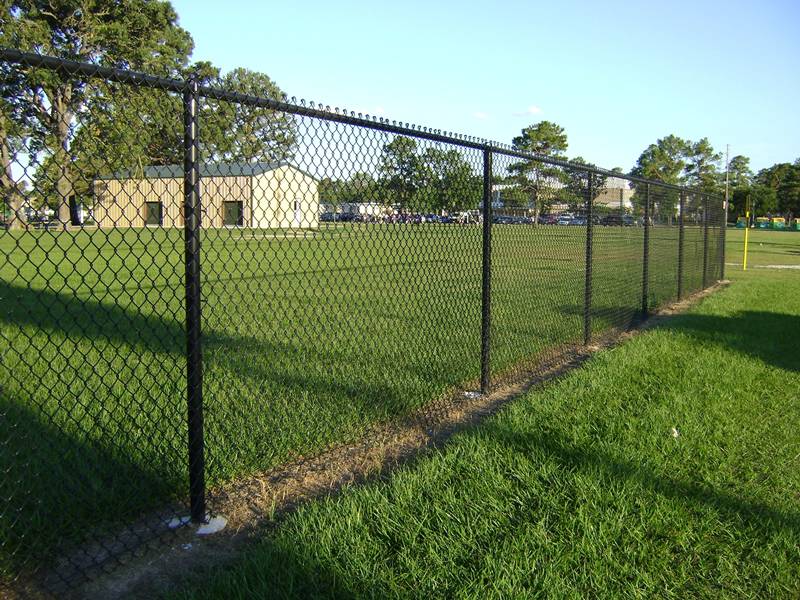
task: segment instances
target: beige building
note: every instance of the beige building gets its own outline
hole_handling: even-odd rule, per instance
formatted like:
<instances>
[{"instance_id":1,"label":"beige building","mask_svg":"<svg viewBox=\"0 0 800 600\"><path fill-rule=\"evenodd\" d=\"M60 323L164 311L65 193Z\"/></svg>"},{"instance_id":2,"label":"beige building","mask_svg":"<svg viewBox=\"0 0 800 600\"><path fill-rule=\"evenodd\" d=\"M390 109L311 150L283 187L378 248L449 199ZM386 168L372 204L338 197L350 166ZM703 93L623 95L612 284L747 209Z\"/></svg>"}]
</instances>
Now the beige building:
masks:
<instances>
[{"instance_id":1,"label":"beige building","mask_svg":"<svg viewBox=\"0 0 800 600\"><path fill-rule=\"evenodd\" d=\"M285 162L263 163L223 163L200 165L201 185L202 227L303 228L317 228L319 218L319 196L317 179ZM166 165L144 167L139 174L116 175L94 181L95 203L92 212L98 227L183 227L183 165Z\"/></svg>"},{"instance_id":2,"label":"beige building","mask_svg":"<svg viewBox=\"0 0 800 600\"><path fill-rule=\"evenodd\" d=\"M595 206L603 206L612 209L618 209L624 212L631 211L633 207L632 199L635 192L630 186L630 182L627 179L615 177L607 177L604 188L600 193L595 200Z\"/></svg>"}]
</instances>

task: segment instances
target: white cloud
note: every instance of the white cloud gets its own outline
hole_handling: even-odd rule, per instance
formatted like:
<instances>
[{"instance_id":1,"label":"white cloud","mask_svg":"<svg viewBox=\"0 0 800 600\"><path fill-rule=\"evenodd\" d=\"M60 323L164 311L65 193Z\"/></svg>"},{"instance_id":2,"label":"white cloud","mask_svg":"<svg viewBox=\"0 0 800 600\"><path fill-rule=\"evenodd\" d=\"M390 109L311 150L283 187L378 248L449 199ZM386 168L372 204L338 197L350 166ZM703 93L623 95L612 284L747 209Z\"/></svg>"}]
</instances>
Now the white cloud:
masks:
<instances>
[{"instance_id":1,"label":"white cloud","mask_svg":"<svg viewBox=\"0 0 800 600\"><path fill-rule=\"evenodd\" d=\"M535 105L530 105L523 111L513 113L514 116L521 117L534 115L538 115L542 112L541 108Z\"/></svg>"},{"instance_id":2,"label":"white cloud","mask_svg":"<svg viewBox=\"0 0 800 600\"><path fill-rule=\"evenodd\" d=\"M489 114L485 112L481 111L476 111L472 113L473 117L480 120L485 120L489 118Z\"/></svg>"}]
</instances>

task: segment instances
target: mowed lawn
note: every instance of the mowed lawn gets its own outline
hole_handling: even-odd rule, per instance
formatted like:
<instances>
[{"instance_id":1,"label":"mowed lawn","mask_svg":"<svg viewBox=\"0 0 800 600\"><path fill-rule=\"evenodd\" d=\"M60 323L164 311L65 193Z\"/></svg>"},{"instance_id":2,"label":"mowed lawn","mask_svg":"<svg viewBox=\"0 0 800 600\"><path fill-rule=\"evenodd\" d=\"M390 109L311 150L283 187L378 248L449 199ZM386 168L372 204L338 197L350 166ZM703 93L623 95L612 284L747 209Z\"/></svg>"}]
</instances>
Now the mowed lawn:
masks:
<instances>
[{"instance_id":1,"label":"mowed lawn","mask_svg":"<svg viewBox=\"0 0 800 600\"><path fill-rule=\"evenodd\" d=\"M456 435L442 450L433 451L381 480L302 507L233 564L207 574L172 598L332 597L415 598L641 597L794 598L800 596L800 295L800 274L797 270L753 268L744 273L734 266L727 267L732 284L687 312L616 347L596 353L587 364L553 384L528 393L479 426ZM750 265L800 265L800 234L753 232ZM728 261L740 260L741 232L729 232Z\"/></svg>"},{"instance_id":2,"label":"mowed lawn","mask_svg":"<svg viewBox=\"0 0 800 600\"><path fill-rule=\"evenodd\" d=\"M474 388L479 375L481 292L481 234L479 226L350 225L309 232L210 230L203 232L203 337L207 483L217 486L338 442L356 439L370 424L403 415L454 391ZM140 514L187 497L183 232L158 229L104 231L0 233L0 296L5 306L0 323L3 362L0 371L0 452L6 474L0 483L0 568L8 574L46 559L57 546L107 527L110 533ZM556 348L583 340L585 228L494 226L492 269L492 375L499 382L518 365L541 359ZM592 325L594 333L627 326L637 318L641 302L642 228L598 227L595 232ZM655 306L676 294L677 228L653 228L649 301ZM702 244L697 229L687 228L685 290L701 287Z\"/></svg>"}]
</instances>

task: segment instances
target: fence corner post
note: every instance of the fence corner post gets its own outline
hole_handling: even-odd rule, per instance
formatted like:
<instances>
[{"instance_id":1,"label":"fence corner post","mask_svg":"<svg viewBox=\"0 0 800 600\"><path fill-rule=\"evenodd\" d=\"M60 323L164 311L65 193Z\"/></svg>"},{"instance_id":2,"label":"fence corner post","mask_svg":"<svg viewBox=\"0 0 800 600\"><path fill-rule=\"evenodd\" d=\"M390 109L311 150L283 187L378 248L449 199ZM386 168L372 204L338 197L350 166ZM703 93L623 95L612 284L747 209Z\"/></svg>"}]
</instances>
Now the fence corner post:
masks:
<instances>
[{"instance_id":1,"label":"fence corner post","mask_svg":"<svg viewBox=\"0 0 800 600\"><path fill-rule=\"evenodd\" d=\"M489 394L490 388L491 314L491 239L492 217L492 188L491 184L492 170L492 153L489 147L484 147L483 152L483 183L482 206L482 304L481 327L481 394Z\"/></svg>"},{"instance_id":2,"label":"fence corner post","mask_svg":"<svg viewBox=\"0 0 800 600\"><path fill-rule=\"evenodd\" d=\"M725 280L726 253L726 237L728 213L729 198L727 188L726 190L723 206L720 238L720 250L718 259L719 261L719 280Z\"/></svg>"},{"instance_id":3,"label":"fence corner post","mask_svg":"<svg viewBox=\"0 0 800 600\"><path fill-rule=\"evenodd\" d=\"M680 300L683 296L683 284L684 250L684 239L685 233L684 226L685 222L684 217L685 213L686 201L685 192L681 190L679 200L679 215L678 266L677 289L677 299Z\"/></svg>"},{"instance_id":4,"label":"fence corner post","mask_svg":"<svg viewBox=\"0 0 800 600\"><path fill-rule=\"evenodd\" d=\"M200 230L202 225L198 123L198 80L194 74L187 80L183 95L184 139L184 187L185 294L186 324L188 459L190 508L191 519L195 523L206 522L206 503L203 420L203 378L201 340Z\"/></svg>"},{"instance_id":5,"label":"fence corner post","mask_svg":"<svg viewBox=\"0 0 800 600\"><path fill-rule=\"evenodd\" d=\"M709 225L708 212L709 204L707 195L703 194L703 263L702 286L705 290L708 286L708 247Z\"/></svg>"},{"instance_id":6,"label":"fence corner post","mask_svg":"<svg viewBox=\"0 0 800 600\"><path fill-rule=\"evenodd\" d=\"M481 327L481 394L487 394L490 390L491 314L491 239L492 217L492 188L491 184L492 170L492 153L489 147L484 147L483 152L483 183L482 206L482 304Z\"/></svg>"},{"instance_id":7,"label":"fence corner post","mask_svg":"<svg viewBox=\"0 0 800 600\"><path fill-rule=\"evenodd\" d=\"M642 294L641 319L647 319L649 312L649 256L650 216L650 183L645 183L644 217L643 256L642 289Z\"/></svg>"},{"instance_id":8,"label":"fence corner post","mask_svg":"<svg viewBox=\"0 0 800 600\"><path fill-rule=\"evenodd\" d=\"M591 341L591 315L592 293L592 263L593 259L592 255L593 247L593 173L587 170L587 185L586 218L585 279L584 302L584 345L589 345Z\"/></svg>"}]
</instances>

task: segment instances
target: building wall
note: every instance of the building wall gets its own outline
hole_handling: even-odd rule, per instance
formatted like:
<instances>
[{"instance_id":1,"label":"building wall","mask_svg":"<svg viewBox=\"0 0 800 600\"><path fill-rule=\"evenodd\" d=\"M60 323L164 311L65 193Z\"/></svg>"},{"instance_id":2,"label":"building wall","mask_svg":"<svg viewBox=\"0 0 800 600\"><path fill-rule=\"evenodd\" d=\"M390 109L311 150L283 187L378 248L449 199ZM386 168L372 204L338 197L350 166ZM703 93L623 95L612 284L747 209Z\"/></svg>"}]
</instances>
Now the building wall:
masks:
<instances>
[{"instance_id":1,"label":"building wall","mask_svg":"<svg viewBox=\"0 0 800 600\"><path fill-rule=\"evenodd\" d=\"M254 177L253 186L254 206L262 208L254 210L253 227L292 228L316 228L319 224L319 197L317 180L290 166L284 166L272 171ZM295 200L298 204L299 211L295 212Z\"/></svg>"},{"instance_id":2,"label":"building wall","mask_svg":"<svg viewBox=\"0 0 800 600\"><path fill-rule=\"evenodd\" d=\"M95 181L94 186L95 198L94 215L98 227L145 227L145 202L158 201L162 203L163 227L182 227L183 180L174 179L125 179L123 180L111 180Z\"/></svg>"},{"instance_id":3,"label":"building wall","mask_svg":"<svg viewBox=\"0 0 800 600\"><path fill-rule=\"evenodd\" d=\"M201 177L202 210L203 214L202 226L206 228L212 227L217 228L224 226L223 202L236 201L242 202L243 223L245 226L250 222L252 211L252 176L232 176L230 177Z\"/></svg>"},{"instance_id":4,"label":"building wall","mask_svg":"<svg viewBox=\"0 0 800 600\"><path fill-rule=\"evenodd\" d=\"M242 203L243 226L264 228L299 227L318 227L319 199L316 180L291 167L286 166L257 176L205 177L201 178L202 207L202 228L223 228L223 202L238 201ZM94 210L95 221L99 227L145 227L146 202L162 202L162 227L183 227L183 178L146 179L103 180L94 182L96 200ZM299 202L301 220L295 220L294 200Z\"/></svg>"},{"instance_id":5,"label":"building wall","mask_svg":"<svg viewBox=\"0 0 800 600\"><path fill-rule=\"evenodd\" d=\"M634 194L634 190L622 188L606 188L599 194L595 200L595 205L605 206L612 209L619 209L621 204L624 209L632 209L632 198Z\"/></svg>"}]
</instances>

